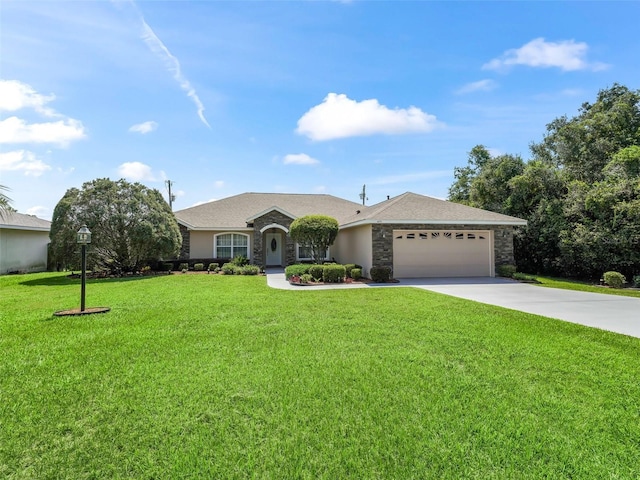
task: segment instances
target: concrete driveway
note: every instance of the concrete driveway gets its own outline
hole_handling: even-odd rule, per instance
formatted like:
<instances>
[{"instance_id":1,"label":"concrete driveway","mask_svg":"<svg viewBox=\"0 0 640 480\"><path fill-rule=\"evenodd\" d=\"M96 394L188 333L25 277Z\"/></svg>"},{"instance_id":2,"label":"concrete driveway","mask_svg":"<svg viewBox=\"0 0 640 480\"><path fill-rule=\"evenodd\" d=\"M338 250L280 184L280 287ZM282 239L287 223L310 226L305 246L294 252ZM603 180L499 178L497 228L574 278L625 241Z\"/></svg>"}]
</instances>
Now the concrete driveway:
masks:
<instances>
[{"instance_id":1,"label":"concrete driveway","mask_svg":"<svg viewBox=\"0 0 640 480\"><path fill-rule=\"evenodd\" d=\"M549 288L516 282L508 279L498 278L447 278L443 279L400 279L400 285L410 286L484 303L558 319L640 338L640 298L636 298L603 294Z\"/></svg>"},{"instance_id":2,"label":"concrete driveway","mask_svg":"<svg viewBox=\"0 0 640 480\"><path fill-rule=\"evenodd\" d=\"M274 288L308 291L319 289L350 288L383 288L414 287L492 305L544 316L640 338L640 298L636 298L603 294L549 288L516 282L510 279L481 277L477 278L442 278L400 279L398 284L342 284L307 287L292 286L286 281L283 269L267 270L267 283Z\"/></svg>"}]
</instances>

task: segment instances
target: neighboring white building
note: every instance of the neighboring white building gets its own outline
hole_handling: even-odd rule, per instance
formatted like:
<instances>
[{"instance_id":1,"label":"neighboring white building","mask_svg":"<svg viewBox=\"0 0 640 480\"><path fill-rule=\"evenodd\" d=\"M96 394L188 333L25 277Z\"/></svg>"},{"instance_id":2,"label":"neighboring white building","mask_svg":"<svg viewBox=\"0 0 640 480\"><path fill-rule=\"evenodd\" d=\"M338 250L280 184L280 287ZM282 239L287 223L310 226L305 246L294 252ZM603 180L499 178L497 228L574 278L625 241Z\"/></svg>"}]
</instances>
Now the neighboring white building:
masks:
<instances>
[{"instance_id":1,"label":"neighboring white building","mask_svg":"<svg viewBox=\"0 0 640 480\"><path fill-rule=\"evenodd\" d=\"M0 275L9 273L45 271L47 267L49 236L51 222L31 215L27 215L14 212L9 212L0 217Z\"/></svg>"}]
</instances>

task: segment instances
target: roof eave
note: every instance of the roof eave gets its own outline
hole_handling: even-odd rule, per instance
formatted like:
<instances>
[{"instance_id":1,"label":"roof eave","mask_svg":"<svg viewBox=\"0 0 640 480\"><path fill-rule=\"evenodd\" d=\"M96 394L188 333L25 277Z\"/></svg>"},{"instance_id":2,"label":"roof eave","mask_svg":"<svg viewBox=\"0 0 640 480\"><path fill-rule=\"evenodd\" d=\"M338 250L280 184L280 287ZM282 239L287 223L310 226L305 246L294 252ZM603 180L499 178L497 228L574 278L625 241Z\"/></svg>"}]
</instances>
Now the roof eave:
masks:
<instances>
[{"instance_id":1,"label":"roof eave","mask_svg":"<svg viewBox=\"0 0 640 480\"><path fill-rule=\"evenodd\" d=\"M364 219L353 222L340 225L340 228L346 228L370 224L402 224L400 225L417 224L444 225L494 225L517 226L527 226L527 220L512 220L508 221L486 220L431 220L427 219L419 220L382 220Z\"/></svg>"},{"instance_id":2,"label":"roof eave","mask_svg":"<svg viewBox=\"0 0 640 480\"><path fill-rule=\"evenodd\" d=\"M50 227L44 227L26 226L10 225L0 224L0 228L5 229L31 231L50 232Z\"/></svg>"}]
</instances>

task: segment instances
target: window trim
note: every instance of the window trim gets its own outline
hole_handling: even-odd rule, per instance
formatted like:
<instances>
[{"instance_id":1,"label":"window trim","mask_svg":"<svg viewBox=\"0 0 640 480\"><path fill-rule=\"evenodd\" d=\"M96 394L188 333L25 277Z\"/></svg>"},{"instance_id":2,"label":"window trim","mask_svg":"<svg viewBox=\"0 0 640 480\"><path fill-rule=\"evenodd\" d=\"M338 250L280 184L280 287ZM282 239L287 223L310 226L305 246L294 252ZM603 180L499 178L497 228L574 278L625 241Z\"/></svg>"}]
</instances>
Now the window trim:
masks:
<instances>
[{"instance_id":1,"label":"window trim","mask_svg":"<svg viewBox=\"0 0 640 480\"><path fill-rule=\"evenodd\" d=\"M234 232L224 232L218 233L214 235L213 247L213 254L214 258L228 258L226 257L218 257L218 247L217 243L218 237L226 235L237 235L241 236L246 237L247 243L246 247L247 251L247 259L251 260L251 240L250 235L240 232L232 231ZM234 259L237 255L234 251L235 248L240 247L235 245L232 236L231 249L231 255L230 259ZM245 248L244 244L241 248Z\"/></svg>"}]
</instances>

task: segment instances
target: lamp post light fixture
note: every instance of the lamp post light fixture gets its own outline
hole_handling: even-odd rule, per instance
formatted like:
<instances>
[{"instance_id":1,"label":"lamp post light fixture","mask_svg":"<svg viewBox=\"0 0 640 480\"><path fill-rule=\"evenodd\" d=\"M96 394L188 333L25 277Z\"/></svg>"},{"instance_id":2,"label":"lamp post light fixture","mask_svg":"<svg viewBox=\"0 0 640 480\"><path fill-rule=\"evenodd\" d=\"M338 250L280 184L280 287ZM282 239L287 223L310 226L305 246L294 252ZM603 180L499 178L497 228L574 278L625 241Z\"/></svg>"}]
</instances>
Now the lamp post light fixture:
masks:
<instances>
[{"instance_id":1,"label":"lamp post light fixture","mask_svg":"<svg viewBox=\"0 0 640 480\"><path fill-rule=\"evenodd\" d=\"M91 307L87 309L85 307L86 279L86 251L87 245L91 243L91 233L85 224L81 227L77 232L76 237L76 242L81 245L82 249L81 258L82 262L81 267L81 305L80 309L76 309L62 310L54 312L54 316L61 317L61 316L80 315L85 315L110 312L110 307Z\"/></svg>"},{"instance_id":2,"label":"lamp post light fixture","mask_svg":"<svg viewBox=\"0 0 640 480\"><path fill-rule=\"evenodd\" d=\"M78 244L82 245L82 264L81 266L82 270L81 279L81 307L80 311L83 312L85 311L85 303L86 281L86 248L87 244L91 243L91 233L85 224L78 230L76 239Z\"/></svg>"}]
</instances>

